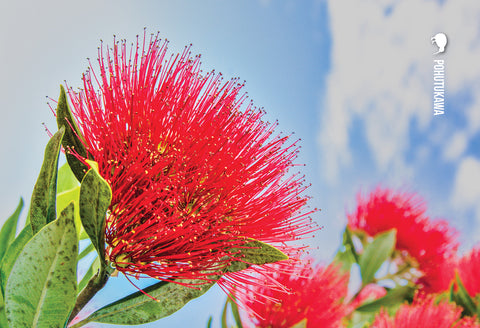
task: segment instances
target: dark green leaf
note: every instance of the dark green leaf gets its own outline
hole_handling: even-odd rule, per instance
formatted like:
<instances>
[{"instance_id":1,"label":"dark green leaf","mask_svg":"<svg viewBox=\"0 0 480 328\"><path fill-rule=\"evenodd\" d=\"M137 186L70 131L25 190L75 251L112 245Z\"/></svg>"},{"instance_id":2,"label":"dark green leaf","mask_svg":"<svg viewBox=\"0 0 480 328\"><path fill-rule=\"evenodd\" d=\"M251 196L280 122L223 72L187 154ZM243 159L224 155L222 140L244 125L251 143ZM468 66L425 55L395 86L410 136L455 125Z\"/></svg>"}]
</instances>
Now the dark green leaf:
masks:
<instances>
[{"instance_id":1,"label":"dark green leaf","mask_svg":"<svg viewBox=\"0 0 480 328\"><path fill-rule=\"evenodd\" d=\"M105 256L104 252L105 242L105 225L106 213L110 204L112 196L112 192L110 187L106 181L101 177L95 169L90 169L85 175L81 183L79 200L80 208L80 217L84 228L98 252L102 265L105 263Z\"/></svg>"},{"instance_id":2,"label":"dark green leaf","mask_svg":"<svg viewBox=\"0 0 480 328\"><path fill-rule=\"evenodd\" d=\"M212 316L210 316L207 323L207 328L211 328L212 324L212 320L213 320Z\"/></svg>"},{"instance_id":3,"label":"dark green leaf","mask_svg":"<svg viewBox=\"0 0 480 328\"><path fill-rule=\"evenodd\" d=\"M30 221L34 235L45 225L56 219L56 191L57 173L58 159L62 141L65 131L63 128L52 136L46 147L44 159L39 176L35 185L32 195L29 214Z\"/></svg>"},{"instance_id":4,"label":"dark green leaf","mask_svg":"<svg viewBox=\"0 0 480 328\"><path fill-rule=\"evenodd\" d=\"M5 222L0 232L0 260L2 259L8 247L13 241L15 238L17 226L18 219L20 215L21 211L23 207L23 200L21 197L19 203L15 211Z\"/></svg>"},{"instance_id":5,"label":"dark green leaf","mask_svg":"<svg viewBox=\"0 0 480 328\"><path fill-rule=\"evenodd\" d=\"M83 158L88 158L92 159L92 156L87 156L87 152L82 141L83 137L74 119L69 107L65 91L62 85L60 88L60 94L56 110L57 122L58 128L65 127L65 136L63 140L63 145L66 151L66 159L73 173L78 180L78 181L82 181L83 177L88 170L88 166L71 153L73 151Z\"/></svg>"},{"instance_id":6,"label":"dark green leaf","mask_svg":"<svg viewBox=\"0 0 480 328\"><path fill-rule=\"evenodd\" d=\"M396 241L396 230L390 230L385 232L377 234L374 239L371 243L367 245L364 251L359 260L359 264L361 273L363 286L367 285L369 283L374 279L374 275L381 266L391 255L394 249Z\"/></svg>"},{"instance_id":7,"label":"dark green leaf","mask_svg":"<svg viewBox=\"0 0 480 328\"><path fill-rule=\"evenodd\" d=\"M243 246L232 249L231 252L237 258L241 258L242 261L234 261L227 269L228 272L234 272L246 269L253 264L257 265L261 265L269 263L273 263L284 260L288 259L288 256L279 250L272 246L262 242L252 239L243 245Z\"/></svg>"},{"instance_id":8,"label":"dark green leaf","mask_svg":"<svg viewBox=\"0 0 480 328\"><path fill-rule=\"evenodd\" d=\"M450 284L449 293L449 301L452 302L456 302L455 297L455 292L454 288L455 284L453 282Z\"/></svg>"},{"instance_id":9,"label":"dark green leaf","mask_svg":"<svg viewBox=\"0 0 480 328\"><path fill-rule=\"evenodd\" d=\"M96 311L82 323L93 322L97 322L121 325L131 325L142 324L154 321L170 315L178 310L191 300L204 294L214 283L205 283L199 280L185 281L185 283L200 284L196 289L182 286L176 283L160 282L143 290L143 291L158 300L157 301L139 291L124 298L108 305Z\"/></svg>"},{"instance_id":10,"label":"dark green leaf","mask_svg":"<svg viewBox=\"0 0 480 328\"><path fill-rule=\"evenodd\" d=\"M355 310L361 312L377 312L382 307L388 307L398 305L402 303L406 300L412 297L415 290L415 288L411 286L400 286L393 289L389 290L386 295L376 300L367 303L362 305Z\"/></svg>"},{"instance_id":11,"label":"dark green leaf","mask_svg":"<svg viewBox=\"0 0 480 328\"><path fill-rule=\"evenodd\" d=\"M477 312L477 306L476 306L474 301L469 294L462 282L457 272L456 275L455 280L458 287L458 289L454 294L456 303L463 307L464 311L464 314L471 316L475 315Z\"/></svg>"},{"instance_id":12,"label":"dark green leaf","mask_svg":"<svg viewBox=\"0 0 480 328\"><path fill-rule=\"evenodd\" d=\"M8 248L1 262L0 267L0 277L2 293L4 293L8 278L16 260L17 260L18 256L26 244L31 239L33 235L32 230L30 225L26 225L17 237L11 244Z\"/></svg>"},{"instance_id":13,"label":"dark green leaf","mask_svg":"<svg viewBox=\"0 0 480 328\"><path fill-rule=\"evenodd\" d=\"M76 283L76 272L78 240L74 220L74 207L73 203L62 212L59 219L48 224L37 233L25 246L14 265L7 283L5 297L5 310L8 321L11 327L27 327L48 328L63 327L75 302L77 284Z\"/></svg>"}]
</instances>

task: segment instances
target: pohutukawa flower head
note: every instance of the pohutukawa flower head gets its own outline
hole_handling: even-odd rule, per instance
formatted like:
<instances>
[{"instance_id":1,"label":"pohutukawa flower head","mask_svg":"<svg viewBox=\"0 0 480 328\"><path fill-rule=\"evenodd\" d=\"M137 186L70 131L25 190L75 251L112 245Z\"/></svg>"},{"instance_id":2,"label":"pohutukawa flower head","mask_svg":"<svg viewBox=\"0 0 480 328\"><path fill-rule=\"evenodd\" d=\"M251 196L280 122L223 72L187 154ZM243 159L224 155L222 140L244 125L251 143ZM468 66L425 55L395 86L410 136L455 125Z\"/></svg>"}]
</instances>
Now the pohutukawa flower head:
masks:
<instances>
[{"instance_id":1,"label":"pohutukawa flower head","mask_svg":"<svg viewBox=\"0 0 480 328\"><path fill-rule=\"evenodd\" d=\"M313 266L309 261L303 261L303 265L292 272L285 269L283 264L276 264L278 271L270 276L290 290L288 295L261 285L256 287L247 294L241 297L240 302L246 306L251 321L258 328L289 328L306 319L307 328L334 328L343 327L342 318L348 314L349 310L344 300L347 296L349 275L343 272L333 264L327 266L319 265ZM260 301L256 298L256 294L269 296L265 302Z\"/></svg>"},{"instance_id":2,"label":"pohutukawa flower head","mask_svg":"<svg viewBox=\"0 0 480 328\"><path fill-rule=\"evenodd\" d=\"M237 250L252 239L273 245L288 254L297 249L287 243L309 236L315 230L308 213L302 212L307 200L303 178L289 172L298 151L297 142L290 142L289 137L273 133L276 125L261 121L264 113L248 103L242 91L243 84L236 79L224 82L220 73L201 71L200 56L192 57L188 46L182 54L167 56L167 42L153 35L149 40L138 41L130 49L125 42L115 41L112 49L99 48L99 71L95 72L92 64L83 78L83 90L78 92L68 91L73 107L72 111L83 138L88 155L98 163L100 175L110 184L113 195L106 226L107 258L124 274L136 276L147 276L168 281L186 279L212 280L235 260L242 261L242 257Z\"/></svg>"},{"instance_id":3,"label":"pohutukawa flower head","mask_svg":"<svg viewBox=\"0 0 480 328\"><path fill-rule=\"evenodd\" d=\"M393 317L390 317L386 311L383 311L377 315L371 327L374 328L416 328L420 327L431 328L480 328L480 325L476 322L474 318L465 318L461 319L462 308L454 304L443 301L437 304L433 295L417 297L412 304L405 304L401 306Z\"/></svg>"},{"instance_id":4,"label":"pohutukawa flower head","mask_svg":"<svg viewBox=\"0 0 480 328\"><path fill-rule=\"evenodd\" d=\"M365 232L370 236L392 229L396 229L396 250L400 252L400 261L411 261L413 267L421 271L420 278L414 283L419 283L425 291L430 292L443 291L447 289L452 278L458 243L456 239L456 231L444 220L432 220L425 215L426 209L422 200L414 194L392 192L391 190L378 188L365 199L359 195L357 208L355 212L348 215L348 225L350 229Z\"/></svg>"},{"instance_id":5,"label":"pohutukawa flower head","mask_svg":"<svg viewBox=\"0 0 480 328\"><path fill-rule=\"evenodd\" d=\"M480 246L477 246L469 252L462 257L458 262L458 268L457 268L459 276L463 284L472 298L480 294L480 280L478 276L478 272L480 272Z\"/></svg>"}]
</instances>

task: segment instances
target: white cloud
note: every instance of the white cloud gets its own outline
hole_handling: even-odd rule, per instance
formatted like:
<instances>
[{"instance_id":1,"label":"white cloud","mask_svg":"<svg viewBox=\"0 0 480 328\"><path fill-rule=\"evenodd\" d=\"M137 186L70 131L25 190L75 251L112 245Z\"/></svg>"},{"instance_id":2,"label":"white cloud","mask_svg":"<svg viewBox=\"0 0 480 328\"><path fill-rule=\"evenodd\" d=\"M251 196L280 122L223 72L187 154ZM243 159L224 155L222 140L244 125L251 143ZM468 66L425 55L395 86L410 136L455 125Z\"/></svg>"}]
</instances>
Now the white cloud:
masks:
<instances>
[{"instance_id":1,"label":"white cloud","mask_svg":"<svg viewBox=\"0 0 480 328\"><path fill-rule=\"evenodd\" d=\"M477 218L480 218L480 161L472 157L468 157L463 159L458 168L456 174L453 192L451 196L452 203L458 210L473 209Z\"/></svg>"},{"instance_id":2,"label":"white cloud","mask_svg":"<svg viewBox=\"0 0 480 328\"><path fill-rule=\"evenodd\" d=\"M449 139L451 140L446 140L446 144L443 153L443 158L448 161L454 161L458 159L464 152L467 146L467 134L462 131L458 131Z\"/></svg>"},{"instance_id":3,"label":"white cloud","mask_svg":"<svg viewBox=\"0 0 480 328\"><path fill-rule=\"evenodd\" d=\"M432 70L435 47L430 43L430 37L441 30L449 36L449 43L444 57L446 61L446 86L447 98L460 92L469 93L472 97L472 108L461 113L449 113L447 108L446 115L461 115L468 119L467 134L455 136L443 154L445 159L451 160L460 156L471 138L480 128L480 115L478 111L480 103L480 71L469 66L480 58L480 37L479 33L480 7L476 2L451 0L442 4L432 1L409 0L405 1L365 1L360 5L355 0L345 1L328 0L332 41L331 70L327 80L327 90L325 100L321 107L321 122L319 136L320 151L327 181L334 183L342 169L352 166L351 129L353 120L359 120L365 133L367 144L379 172L383 173L398 169L410 170L413 164L407 161L406 154L411 147L412 121L420 132L441 127L432 118Z\"/></svg>"}]
</instances>

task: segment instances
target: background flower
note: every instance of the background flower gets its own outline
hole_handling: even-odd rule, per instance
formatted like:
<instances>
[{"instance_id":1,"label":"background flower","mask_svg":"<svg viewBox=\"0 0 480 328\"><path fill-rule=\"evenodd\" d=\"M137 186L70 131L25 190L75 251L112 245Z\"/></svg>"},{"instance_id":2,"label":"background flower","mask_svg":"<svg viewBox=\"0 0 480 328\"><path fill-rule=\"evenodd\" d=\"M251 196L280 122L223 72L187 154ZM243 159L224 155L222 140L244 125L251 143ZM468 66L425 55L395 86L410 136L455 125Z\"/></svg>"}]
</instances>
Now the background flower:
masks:
<instances>
[{"instance_id":1,"label":"background flower","mask_svg":"<svg viewBox=\"0 0 480 328\"><path fill-rule=\"evenodd\" d=\"M457 270L462 282L467 290L471 297L475 297L480 291L480 281L478 277L480 270L480 247L477 246L459 259L458 264Z\"/></svg>"},{"instance_id":2,"label":"background flower","mask_svg":"<svg viewBox=\"0 0 480 328\"><path fill-rule=\"evenodd\" d=\"M419 281L425 290L431 292L446 290L453 276L454 263L458 244L456 240L456 231L444 220L432 220L425 214L426 208L423 202L417 195L405 193L396 193L388 189L377 188L366 199L359 195L356 211L348 215L348 225L350 229L365 231L369 236L374 236L378 233L392 229L396 229L396 244L395 248L416 261L419 269L423 274Z\"/></svg>"},{"instance_id":3,"label":"background flower","mask_svg":"<svg viewBox=\"0 0 480 328\"><path fill-rule=\"evenodd\" d=\"M258 285L254 290L249 292L242 301L248 310L251 321L259 328L289 328L306 318L308 328L320 327L329 328L337 328L342 326L342 318L347 314L348 309L344 301L347 295L348 285L348 274L343 273L334 265L325 266L319 265L313 266L310 260L304 260L302 268L293 272L281 264L276 265L278 270L272 277L280 283L286 286L291 294L286 294ZM262 302L257 299L256 294L267 295L270 299Z\"/></svg>"},{"instance_id":4,"label":"background flower","mask_svg":"<svg viewBox=\"0 0 480 328\"><path fill-rule=\"evenodd\" d=\"M398 309L394 316L390 317L385 311L377 315L371 327L374 328L416 328L420 326L426 328L476 328L480 326L474 319L470 318L460 319L462 308L444 301L436 304L434 296L421 297L417 297L412 304L404 304Z\"/></svg>"}]
</instances>

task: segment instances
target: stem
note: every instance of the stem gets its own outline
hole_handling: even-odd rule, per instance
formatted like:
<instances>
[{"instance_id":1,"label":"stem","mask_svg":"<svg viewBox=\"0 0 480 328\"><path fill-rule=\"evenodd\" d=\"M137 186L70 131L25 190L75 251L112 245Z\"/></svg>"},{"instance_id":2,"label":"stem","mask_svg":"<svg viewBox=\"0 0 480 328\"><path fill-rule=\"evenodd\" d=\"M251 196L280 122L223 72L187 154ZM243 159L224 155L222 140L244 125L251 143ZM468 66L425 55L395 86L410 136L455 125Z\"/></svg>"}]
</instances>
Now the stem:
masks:
<instances>
[{"instance_id":1,"label":"stem","mask_svg":"<svg viewBox=\"0 0 480 328\"><path fill-rule=\"evenodd\" d=\"M104 287L106 283L110 276L110 272L105 265L101 265L99 270L89 281L77 298L75 305L72 311L68 320L69 324L83 308L94 296L98 291ZM83 319L83 321L76 324L71 327L80 327L85 323Z\"/></svg>"},{"instance_id":2,"label":"stem","mask_svg":"<svg viewBox=\"0 0 480 328\"><path fill-rule=\"evenodd\" d=\"M394 280L392 279L398 277L402 274L407 271L411 268L411 264L407 263L396 272L394 273L388 273L382 277L378 278L374 278L373 283L378 283L379 281L386 280Z\"/></svg>"},{"instance_id":3,"label":"stem","mask_svg":"<svg viewBox=\"0 0 480 328\"><path fill-rule=\"evenodd\" d=\"M395 282L395 278L397 278L402 274L412 268L412 267L407 261L404 266L400 267L398 271L394 273L388 273L385 275L379 278L375 278L369 283L374 284L378 284L378 282L385 280L394 280ZM350 300L348 303L352 303L357 297L364 288L366 286L362 282L362 286L360 288ZM390 262L388 265L390 266Z\"/></svg>"}]
</instances>

